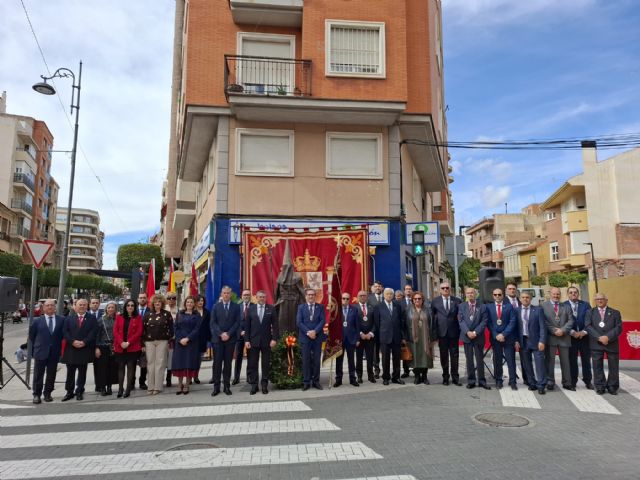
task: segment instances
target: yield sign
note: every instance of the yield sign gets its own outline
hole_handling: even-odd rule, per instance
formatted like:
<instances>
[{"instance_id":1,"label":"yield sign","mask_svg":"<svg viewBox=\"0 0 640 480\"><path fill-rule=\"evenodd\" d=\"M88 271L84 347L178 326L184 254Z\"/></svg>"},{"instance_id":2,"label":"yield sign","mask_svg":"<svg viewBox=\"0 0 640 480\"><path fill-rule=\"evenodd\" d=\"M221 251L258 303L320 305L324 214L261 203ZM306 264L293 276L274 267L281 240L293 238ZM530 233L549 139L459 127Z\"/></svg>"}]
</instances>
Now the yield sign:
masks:
<instances>
[{"instance_id":1,"label":"yield sign","mask_svg":"<svg viewBox=\"0 0 640 480\"><path fill-rule=\"evenodd\" d=\"M47 256L53 247L53 242L34 240L29 239L24 241L24 246L26 247L27 251L33 262L36 269L39 269Z\"/></svg>"}]
</instances>

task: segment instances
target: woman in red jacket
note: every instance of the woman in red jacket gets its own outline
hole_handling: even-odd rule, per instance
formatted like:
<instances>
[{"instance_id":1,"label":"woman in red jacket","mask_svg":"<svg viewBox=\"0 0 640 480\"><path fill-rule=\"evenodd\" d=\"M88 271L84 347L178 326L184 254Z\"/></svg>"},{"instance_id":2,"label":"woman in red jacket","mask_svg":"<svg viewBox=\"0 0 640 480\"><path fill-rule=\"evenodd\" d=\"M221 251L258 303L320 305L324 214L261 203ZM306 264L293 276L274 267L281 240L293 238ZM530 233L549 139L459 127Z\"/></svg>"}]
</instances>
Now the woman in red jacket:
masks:
<instances>
[{"instance_id":1,"label":"woman in red jacket","mask_svg":"<svg viewBox=\"0 0 640 480\"><path fill-rule=\"evenodd\" d=\"M115 359L118 364L118 375L119 385L118 398L129 397L130 393L134 386L136 363L140 355L142 348L143 323L138 311L136 303L130 299L125 302L124 313L116 315L113 331ZM127 370L127 386L123 393L123 387L125 375L125 366Z\"/></svg>"}]
</instances>

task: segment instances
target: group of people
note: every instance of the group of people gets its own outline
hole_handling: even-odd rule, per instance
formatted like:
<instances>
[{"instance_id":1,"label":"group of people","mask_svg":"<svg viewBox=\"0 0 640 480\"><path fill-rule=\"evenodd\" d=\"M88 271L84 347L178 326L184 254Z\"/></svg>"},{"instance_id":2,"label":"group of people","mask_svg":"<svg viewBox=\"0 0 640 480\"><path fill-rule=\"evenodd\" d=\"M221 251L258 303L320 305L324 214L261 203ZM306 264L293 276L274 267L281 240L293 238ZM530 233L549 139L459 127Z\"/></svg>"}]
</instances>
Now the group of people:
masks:
<instances>
[{"instance_id":1,"label":"group of people","mask_svg":"<svg viewBox=\"0 0 640 480\"><path fill-rule=\"evenodd\" d=\"M507 364L509 386L517 391L516 351L519 355L524 384L541 394L555 388L555 356L559 352L563 389L575 390L579 375L578 358L586 388L614 395L618 392L619 337L622 332L621 313L607 305L607 296L597 292L594 307L579 299L579 289L570 287L567 301L560 302L560 289L551 289L551 300L535 307L528 292L519 293L515 284L493 290L493 302L480 303L475 288L466 288L464 301L452 295L449 283L440 284L440 294L430 301L408 284L399 292L375 282L370 292L361 289L354 300L348 292L341 293L342 353L336 358L334 387L342 386L346 356L349 383L356 387L363 383L365 359L367 381L402 384L413 369L414 384L429 384L428 371L434 366L434 348L438 344L443 385L462 385L459 372L459 342L463 344L467 370L467 388L491 389L485 376L486 332L492 351L495 387L503 388L503 362ZM127 398L135 388L136 371L139 366L139 387L154 396L170 386L172 376L178 379L176 394L188 394L191 382L200 383L199 374L203 354L211 344L214 354L211 395L232 394L231 385L239 384L244 351L247 355L247 377L251 395L268 392L271 350L280 337L277 312L264 291L257 291L254 304L250 290L242 290L240 303L232 302L232 288L225 286L211 311L206 310L204 296L188 297L179 311L175 293L153 295L149 304L146 293L125 302L122 313L115 302L108 302L102 312L98 298L77 300L66 316L57 315L55 299L45 300L42 315L35 319L29 331L34 362L33 403L51 402L59 360L67 365L64 400L83 400L88 364L93 362L96 391L104 396L113 395L112 385L118 384L117 398ZM296 322L303 363L303 390L323 388L319 381L326 306L316 302L316 290L305 289L305 302L297 307ZM608 360L608 376L603 372L604 353Z\"/></svg>"}]
</instances>

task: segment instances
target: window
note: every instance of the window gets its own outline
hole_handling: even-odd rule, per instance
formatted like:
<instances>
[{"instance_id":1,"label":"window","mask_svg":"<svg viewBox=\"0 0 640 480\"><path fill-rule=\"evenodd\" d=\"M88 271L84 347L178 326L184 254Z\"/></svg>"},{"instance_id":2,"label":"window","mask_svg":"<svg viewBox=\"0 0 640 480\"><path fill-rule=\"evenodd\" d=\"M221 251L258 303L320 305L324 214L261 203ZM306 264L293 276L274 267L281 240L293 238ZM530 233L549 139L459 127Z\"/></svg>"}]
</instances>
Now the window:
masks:
<instances>
[{"instance_id":1,"label":"window","mask_svg":"<svg viewBox=\"0 0 640 480\"><path fill-rule=\"evenodd\" d=\"M279 176L294 176L294 132L287 130L249 129L236 129L236 148L235 171L236 175Z\"/></svg>"},{"instance_id":2,"label":"window","mask_svg":"<svg viewBox=\"0 0 640 480\"><path fill-rule=\"evenodd\" d=\"M556 217L556 212L552 211L549 211L545 212L545 221L549 221L555 219Z\"/></svg>"},{"instance_id":3,"label":"window","mask_svg":"<svg viewBox=\"0 0 640 480\"><path fill-rule=\"evenodd\" d=\"M379 179L383 178L382 165L382 134L370 133L336 132L327 132L326 153L326 177L343 178L358 178Z\"/></svg>"},{"instance_id":4,"label":"window","mask_svg":"<svg viewBox=\"0 0 640 480\"><path fill-rule=\"evenodd\" d=\"M558 261L559 259L559 247L558 242L551 242L550 245L550 249L551 261Z\"/></svg>"},{"instance_id":5,"label":"window","mask_svg":"<svg viewBox=\"0 0 640 480\"><path fill-rule=\"evenodd\" d=\"M432 211L435 212L441 212L442 210L442 192L432 192Z\"/></svg>"},{"instance_id":6,"label":"window","mask_svg":"<svg viewBox=\"0 0 640 480\"><path fill-rule=\"evenodd\" d=\"M326 24L325 41L327 46L326 63L326 74L340 76L361 76L385 78L385 23L369 22L354 22L327 20Z\"/></svg>"},{"instance_id":7,"label":"window","mask_svg":"<svg viewBox=\"0 0 640 480\"><path fill-rule=\"evenodd\" d=\"M246 93L261 94L274 94L281 90L288 92L293 92L295 83L295 64L291 62L268 60L270 58L285 59L293 59L295 55L295 36L289 35L281 35L246 32L238 32L238 55L252 57L239 59L236 66L236 74L238 82L242 84Z\"/></svg>"},{"instance_id":8,"label":"window","mask_svg":"<svg viewBox=\"0 0 640 480\"><path fill-rule=\"evenodd\" d=\"M420 178L415 168L416 167L412 167L412 200L415 207L420 211L422 210L422 186Z\"/></svg>"},{"instance_id":9,"label":"window","mask_svg":"<svg viewBox=\"0 0 640 480\"><path fill-rule=\"evenodd\" d=\"M530 258L531 268L531 276L537 276L537 259L536 255L532 255Z\"/></svg>"}]
</instances>

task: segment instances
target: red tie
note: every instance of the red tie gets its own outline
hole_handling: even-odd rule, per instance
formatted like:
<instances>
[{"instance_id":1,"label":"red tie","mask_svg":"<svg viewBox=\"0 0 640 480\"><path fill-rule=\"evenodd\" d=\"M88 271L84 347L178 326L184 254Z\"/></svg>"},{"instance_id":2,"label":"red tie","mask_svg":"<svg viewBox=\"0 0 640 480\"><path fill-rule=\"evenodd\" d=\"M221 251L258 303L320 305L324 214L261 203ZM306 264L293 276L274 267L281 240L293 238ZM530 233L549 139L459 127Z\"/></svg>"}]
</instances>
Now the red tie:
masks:
<instances>
[{"instance_id":1,"label":"red tie","mask_svg":"<svg viewBox=\"0 0 640 480\"><path fill-rule=\"evenodd\" d=\"M244 305L243 316L244 320L245 318L246 320L247 316L248 307L246 303Z\"/></svg>"},{"instance_id":2,"label":"red tie","mask_svg":"<svg viewBox=\"0 0 640 480\"><path fill-rule=\"evenodd\" d=\"M497 304L497 313L498 319L501 319L502 311L502 306L501 304Z\"/></svg>"},{"instance_id":3,"label":"red tie","mask_svg":"<svg viewBox=\"0 0 640 480\"><path fill-rule=\"evenodd\" d=\"M363 316L367 316L366 304L363 304L362 307L363 312Z\"/></svg>"},{"instance_id":4,"label":"red tie","mask_svg":"<svg viewBox=\"0 0 640 480\"><path fill-rule=\"evenodd\" d=\"M84 318L83 316L79 316L78 319L78 323L79 327L82 327L83 320Z\"/></svg>"},{"instance_id":5,"label":"red tie","mask_svg":"<svg viewBox=\"0 0 640 480\"><path fill-rule=\"evenodd\" d=\"M554 311L557 315L558 313L559 308L558 303L554 303Z\"/></svg>"}]
</instances>

